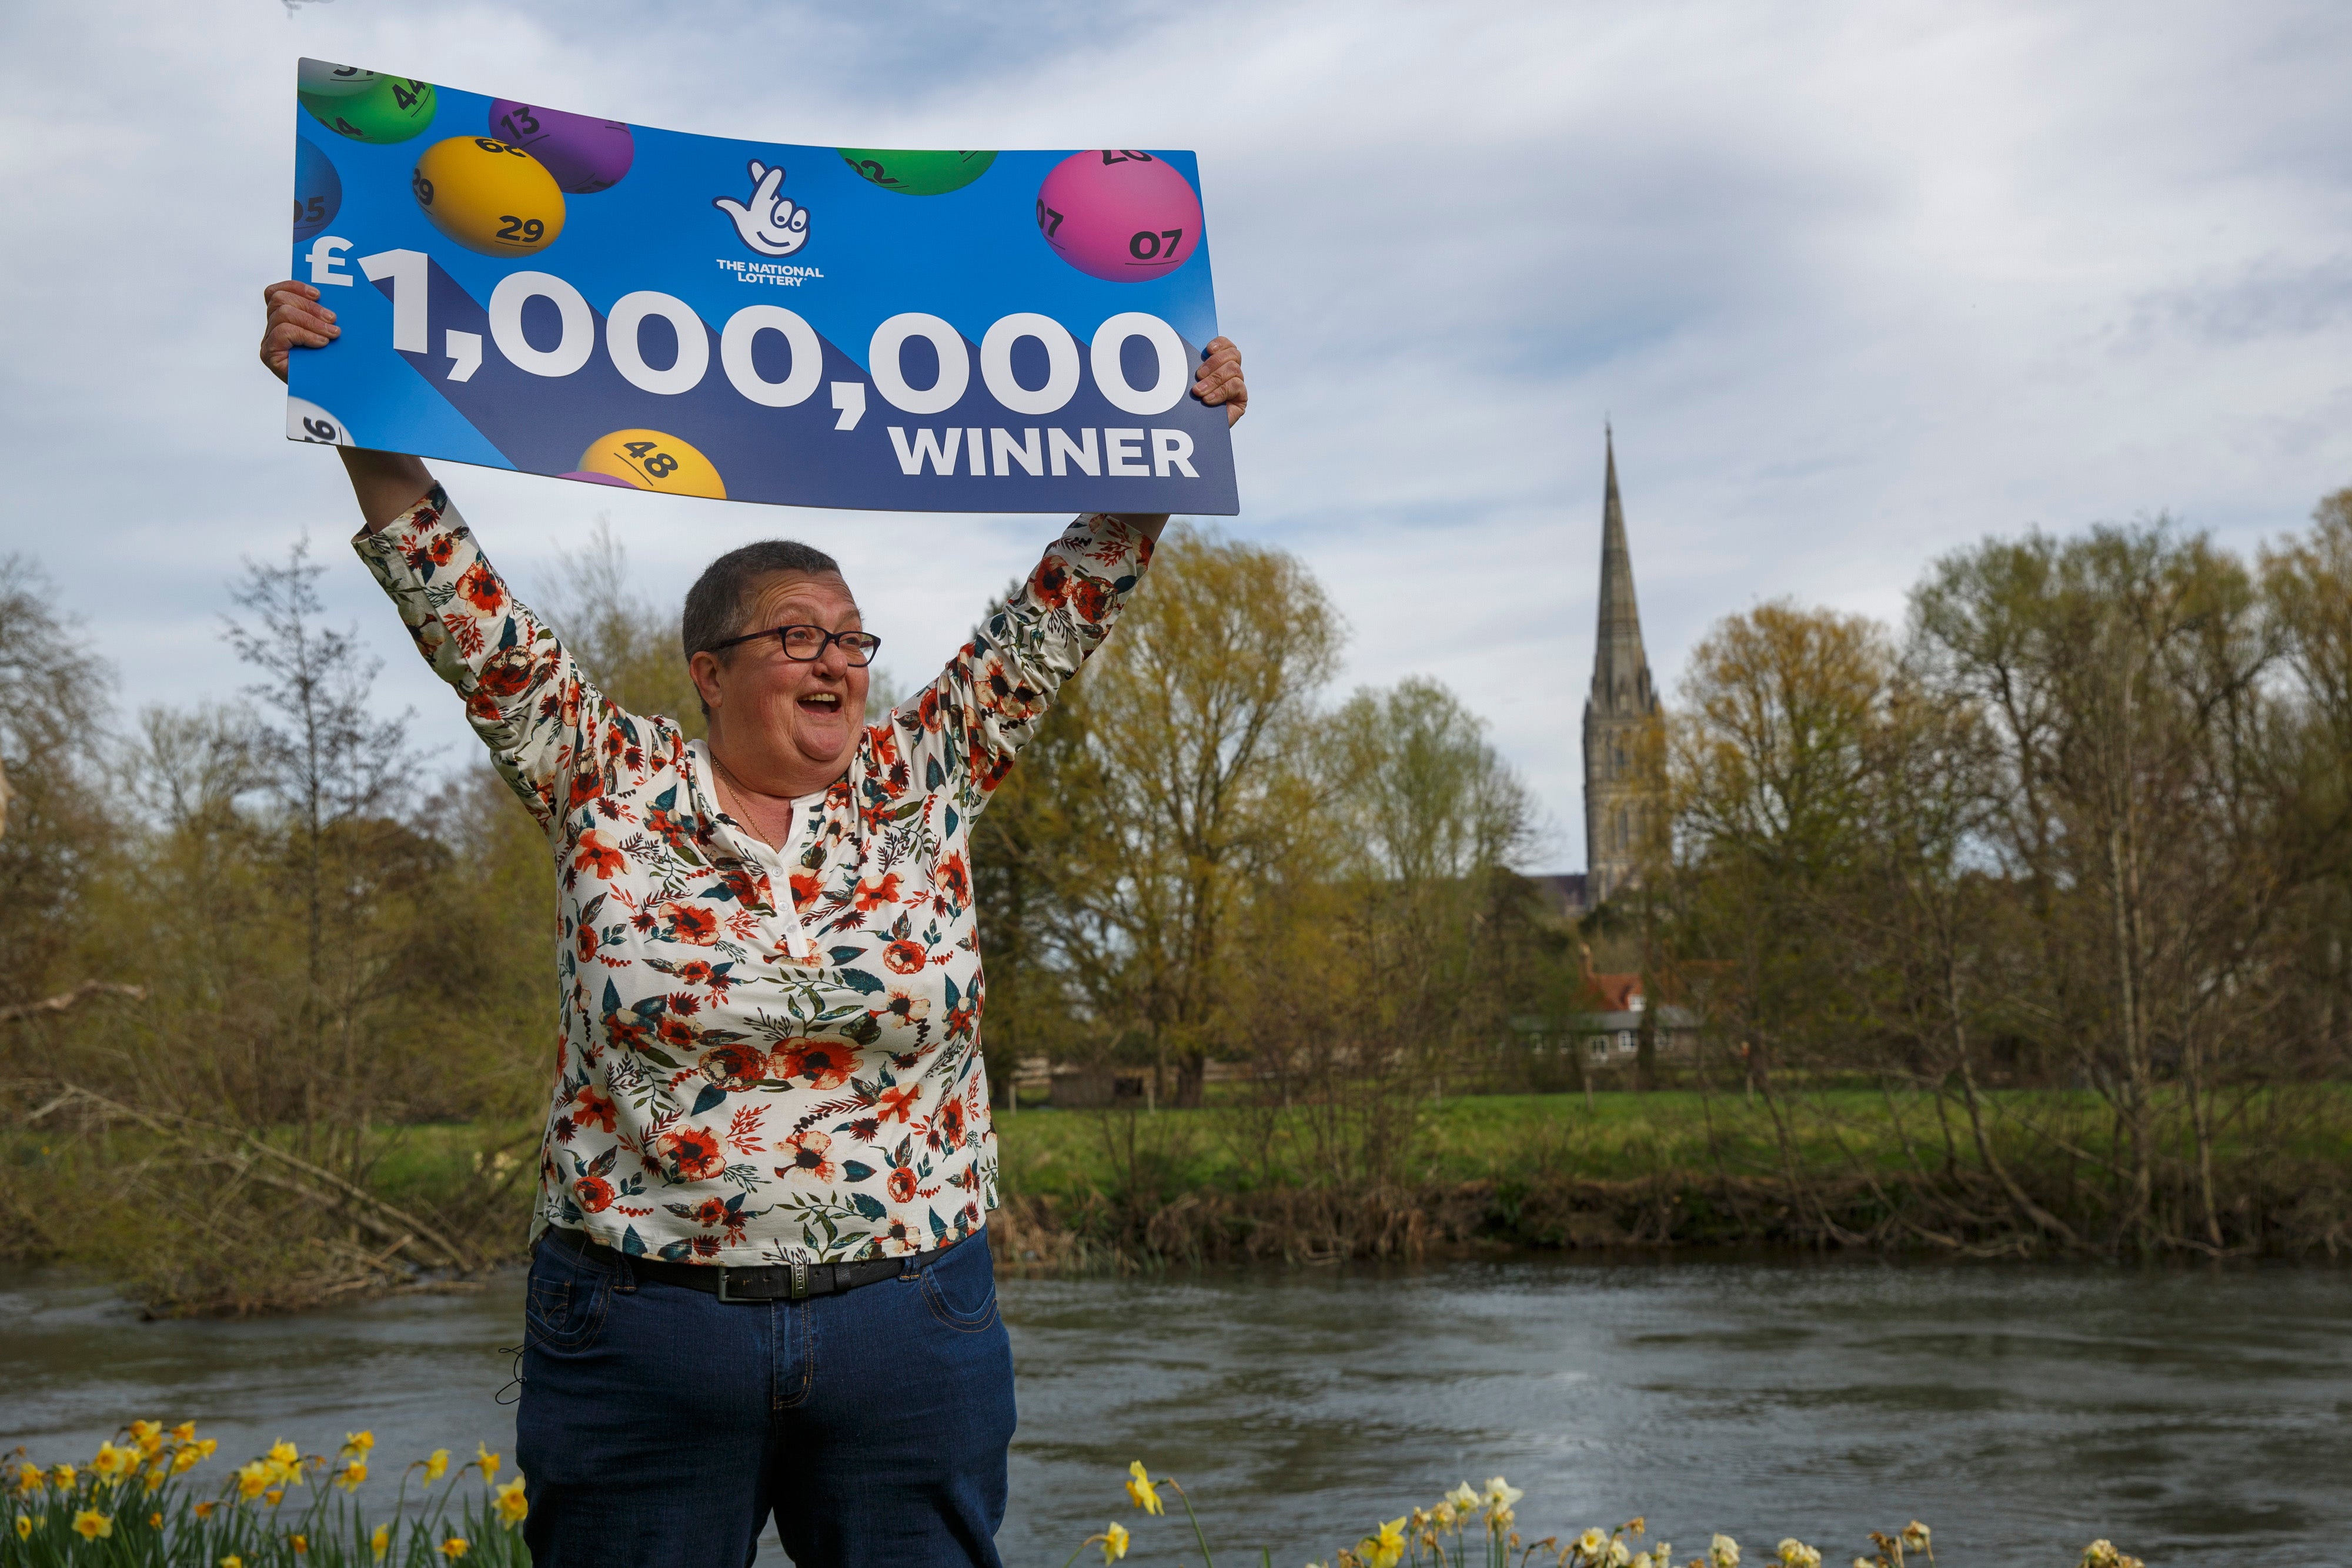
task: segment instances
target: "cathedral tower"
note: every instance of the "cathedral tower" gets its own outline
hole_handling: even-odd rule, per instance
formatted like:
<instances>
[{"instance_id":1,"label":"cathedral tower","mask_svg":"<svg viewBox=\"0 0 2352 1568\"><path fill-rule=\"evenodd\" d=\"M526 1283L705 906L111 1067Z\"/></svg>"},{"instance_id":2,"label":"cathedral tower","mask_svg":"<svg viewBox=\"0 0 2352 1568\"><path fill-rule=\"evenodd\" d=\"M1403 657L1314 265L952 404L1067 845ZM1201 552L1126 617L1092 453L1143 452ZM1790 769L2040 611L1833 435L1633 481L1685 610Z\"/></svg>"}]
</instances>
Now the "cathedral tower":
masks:
<instances>
[{"instance_id":1,"label":"cathedral tower","mask_svg":"<svg viewBox=\"0 0 2352 1568\"><path fill-rule=\"evenodd\" d=\"M1644 653L1613 453L1613 433L1605 432L1606 472L1596 649L1582 730L1587 861L1586 901L1593 907L1625 889L1637 876L1640 846L1660 807L1660 710Z\"/></svg>"}]
</instances>

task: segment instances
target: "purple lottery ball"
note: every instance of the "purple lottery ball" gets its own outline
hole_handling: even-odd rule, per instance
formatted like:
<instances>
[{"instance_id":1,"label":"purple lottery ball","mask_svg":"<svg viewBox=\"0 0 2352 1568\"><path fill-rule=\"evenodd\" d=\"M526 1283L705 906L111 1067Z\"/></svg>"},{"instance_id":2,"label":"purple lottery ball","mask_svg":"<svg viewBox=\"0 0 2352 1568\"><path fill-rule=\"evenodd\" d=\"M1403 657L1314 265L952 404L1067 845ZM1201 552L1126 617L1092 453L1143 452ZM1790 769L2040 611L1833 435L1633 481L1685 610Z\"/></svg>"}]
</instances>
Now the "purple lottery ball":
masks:
<instances>
[{"instance_id":1,"label":"purple lottery ball","mask_svg":"<svg viewBox=\"0 0 2352 1568\"><path fill-rule=\"evenodd\" d=\"M577 194L598 193L616 184L628 172L634 159L633 136L626 123L596 119L501 99L490 104L488 125L492 135L528 152L547 169L563 192Z\"/></svg>"}]
</instances>

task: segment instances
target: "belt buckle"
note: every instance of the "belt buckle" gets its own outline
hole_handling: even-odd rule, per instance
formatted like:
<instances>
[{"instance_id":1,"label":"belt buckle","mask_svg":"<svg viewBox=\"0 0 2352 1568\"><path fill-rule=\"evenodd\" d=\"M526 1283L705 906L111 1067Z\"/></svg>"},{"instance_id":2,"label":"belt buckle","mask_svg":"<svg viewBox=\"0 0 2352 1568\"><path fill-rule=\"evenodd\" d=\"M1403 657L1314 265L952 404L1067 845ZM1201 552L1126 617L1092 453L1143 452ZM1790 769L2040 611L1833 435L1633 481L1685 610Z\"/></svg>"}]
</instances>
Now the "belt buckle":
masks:
<instances>
[{"instance_id":1,"label":"belt buckle","mask_svg":"<svg viewBox=\"0 0 2352 1568\"><path fill-rule=\"evenodd\" d=\"M730 1270L722 1266L718 1270L718 1279L717 1300L722 1303L741 1303L743 1299L730 1296L728 1288Z\"/></svg>"}]
</instances>

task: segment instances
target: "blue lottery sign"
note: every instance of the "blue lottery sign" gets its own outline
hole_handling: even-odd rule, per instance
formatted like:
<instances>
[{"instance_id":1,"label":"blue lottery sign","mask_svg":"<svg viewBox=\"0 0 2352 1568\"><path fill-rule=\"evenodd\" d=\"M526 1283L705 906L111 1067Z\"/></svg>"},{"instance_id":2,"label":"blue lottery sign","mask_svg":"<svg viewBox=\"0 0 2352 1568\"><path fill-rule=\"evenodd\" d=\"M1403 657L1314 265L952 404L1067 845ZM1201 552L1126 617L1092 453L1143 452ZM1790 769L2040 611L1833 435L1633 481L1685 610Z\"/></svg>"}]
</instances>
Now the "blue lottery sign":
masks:
<instances>
[{"instance_id":1,"label":"blue lottery sign","mask_svg":"<svg viewBox=\"0 0 2352 1568\"><path fill-rule=\"evenodd\" d=\"M1231 515L1238 510L1225 412L1190 396L1192 376L1217 327L1195 158L1177 150L925 151L815 147L703 137L625 123L307 58L299 68L292 275L315 285L344 330L328 348L292 356L289 438L383 449L663 493L828 507L949 511L1129 511Z\"/></svg>"}]
</instances>

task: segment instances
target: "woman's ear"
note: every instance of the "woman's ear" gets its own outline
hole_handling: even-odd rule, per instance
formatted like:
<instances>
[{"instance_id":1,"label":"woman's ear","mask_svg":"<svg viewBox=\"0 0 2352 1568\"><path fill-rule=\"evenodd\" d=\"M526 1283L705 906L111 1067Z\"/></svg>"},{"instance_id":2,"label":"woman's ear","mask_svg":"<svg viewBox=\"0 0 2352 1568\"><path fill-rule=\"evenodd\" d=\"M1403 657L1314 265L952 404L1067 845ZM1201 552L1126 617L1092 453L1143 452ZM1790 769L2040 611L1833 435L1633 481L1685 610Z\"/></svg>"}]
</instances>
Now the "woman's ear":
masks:
<instances>
[{"instance_id":1,"label":"woman's ear","mask_svg":"<svg viewBox=\"0 0 2352 1568\"><path fill-rule=\"evenodd\" d=\"M720 706L722 688L722 663L717 654L709 651L699 651L689 658L689 675L698 691L706 714Z\"/></svg>"}]
</instances>

